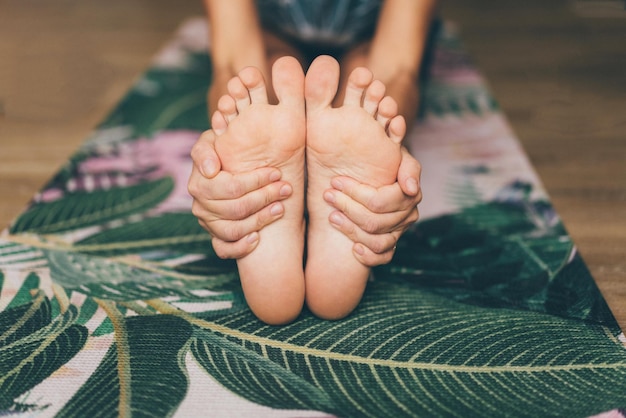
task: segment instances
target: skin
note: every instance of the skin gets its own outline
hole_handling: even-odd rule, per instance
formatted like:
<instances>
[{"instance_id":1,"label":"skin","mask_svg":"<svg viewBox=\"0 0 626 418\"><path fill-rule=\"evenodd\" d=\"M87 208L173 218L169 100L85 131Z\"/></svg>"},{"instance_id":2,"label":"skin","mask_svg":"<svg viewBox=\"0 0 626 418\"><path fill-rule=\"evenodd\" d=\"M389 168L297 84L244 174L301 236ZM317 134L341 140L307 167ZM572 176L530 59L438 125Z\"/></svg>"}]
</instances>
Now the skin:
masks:
<instances>
[{"instance_id":1,"label":"skin","mask_svg":"<svg viewBox=\"0 0 626 418\"><path fill-rule=\"evenodd\" d=\"M284 217L286 200L294 193L294 187L277 167L264 166L255 169L231 171L225 170L215 148L217 137L213 131L206 131L192 149L193 168L189 183L189 192L194 197L193 212L211 235L214 249L220 257L240 259L260 246L262 229ZM341 173L329 180L328 188L322 194L324 201L333 208L328 214L329 225L351 241L352 254L362 265L369 267L389 262L400 235L418 219L417 205L422 197L419 182L421 166L402 146L395 181L388 184L370 184ZM435 7L435 1L388 0L384 3L373 39L348 51L340 61L339 89L333 104L341 104L350 73L359 66L365 67L386 86L387 94L395 100L400 115L413 120L418 104L418 87L417 78L429 26ZM269 75L272 64L282 56L294 56L305 69L308 65L297 50L283 40L263 31L258 22L254 1L246 0L235 2L205 0L211 26L211 47L215 81L209 93L209 109L217 109L220 98L228 94L228 83L243 67L255 66L266 81L269 103L277 103Z\"/></svg>"},{"instance_id":2,"label":"skin","mask_svg":"<svg viewBox=\"0 0 626 418\"><path fill-rule=\"evenodd\" d=\"M308 175L307 200L309 219L307 242L308 254L305 273L307 306L317 316L327 319L338 319L347 315L356 307L365 289L370 269L355 258L352 253L352 241L331 225L328 220L334 208L325 201L324 195L334 177L341 175L356 178L365 183L378 187L394 183L401 158L400 144L406 131L405 119L397 113L398 106L394 99L384 95L385 87L379 80L373 80L372 72L363 67L356 68L349 76L341 105L333 107L333 100L337 92L340 70L338 62L327 56L320 56L314 60L307 73L305 87L307 135L306 140L307 171Z\"/></svg>"},{"instance_id":3,"label":"skin","mask_svg":"<svg viewBox=\"0 0 626 418\"><path fill-rule=\"evenodd\" d=\"M304 212L305 141L306 135L304 92L304 74L298 61L291 57L283 57L274 63L272 74L278 104L270 104L264 78L256 67L247 67L228 82L228 93L220 98L212 123L216 138L215 146L225 170L232 173L245 172L258 167L267 166L280 168L284 179L293 187L293 193L283 202L284 214L280 220L269 225L259 231L261 238L256 250L236 260L243 290L249 306L260 319L271 324L281 324L291 322L301 311L304 299L304 275L302 265L305 235Z\"/></svg>"}]
</instances>

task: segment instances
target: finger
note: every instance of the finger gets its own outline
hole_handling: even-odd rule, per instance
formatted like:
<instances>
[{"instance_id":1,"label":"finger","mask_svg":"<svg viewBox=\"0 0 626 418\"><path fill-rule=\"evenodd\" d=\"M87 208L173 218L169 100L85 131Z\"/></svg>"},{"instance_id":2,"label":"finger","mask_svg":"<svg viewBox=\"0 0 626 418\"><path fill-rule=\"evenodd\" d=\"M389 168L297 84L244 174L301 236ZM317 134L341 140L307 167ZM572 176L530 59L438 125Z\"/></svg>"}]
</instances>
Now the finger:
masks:
<instances>
[{"instance_id":1,"label":"finger","mask_svg":"<svg viewBox=\"0 0 626 418\"><path fill-rule=\"evenodd\" d=\"M395 183L377 188L369 185L361 183L349 177L336 177L331 180L331 186L334 188L329 190L337 200L336 204L330 203L337 208L345 212L348 209L343 207L344 206L357 203L374 213L385 213L403 211L417 204L415 196L406 196L398 183ZM349 202L351 199L353 203Z\"/></svg>"},{"instance_id":2,"label":"finger","mask_svg":"<svg viewBox=\"0 0 626 418\"><path fill-rule=\"evenodd\" d=\"M386 252L379 254L373 252L362 244L360 243L355 243L353 249L353 253L356 259L364 265L368 267L375 267L381 265L388 264L392 260L395 253L395 247Z\"/></svg>"},{"instance_id":3,"label":"finger","mask_svg":"<svg viewBox=\"0 0 626 418\"><path fill-rule=\"evenodd\" d=\"M349 177L336 177L331 180L331 186L335 189L334 194L338 200L341 194L345 194L344 201L348 198L365 207L373 213L384 213L405 210L409 207L414 205L414 197L405 195L400 187L398 183L377 188L359 182ZM338 206L337 209L344 210ZM348 204L339 202L338 204Z\"/></svg>"},{"instance_id":4,"label":"finger","mask_svg":"<svg viewBox=\"0 0 626 418\"><path fill-rule=\"evenodd\" d=\"M258 212L244 219L236 220L212 219L194 214L200 219L202 219L201 225L213 236L227 242L233 242L238 241L247 235L259 231L265 227L283 216L284 212L284 207L281 202L277 202L270 205Z\"/></svg>"},{"instance_id":5,"label":"finger","mask_svg":"<svg viewBox=\"0 0 626 418\"><path fill-rule=\"evenodd\" d=\"M251 253L257 246L259 242L259 236L258 232L254 232L235 242L229 242L223 241L216 237L213 237L211 242L213 249L218 256L223 259L239 259Z\"/></svg>"},{"instance_id":6,"label":"finger","mask_svg":"<svg viewBox=\"0 0 626 418\"><path fill-rule=\"evenodd\" d=\"M237 199L251 192L264 187L281 179L281 173L278 169L270 167L263 167L251 171L234 174L224 171L220 171L216 176L209 180L201 179L194 179L200 184L194 185L199 189L194 193L190 192L193 196L204 201L215 199L219 200L226 199Z\"/></svg>"},{"instance_id":7,"label":"finger","mask_svg":"<svg viewBox=\"0 0 626 418\"><path fill-rule=\"evenodd\" d=\"M332 206L342 213L360 228L369 233L385 233L390 232L399 227L403 228L413 223L418 219L417 206L410 205L403 209L399 210L381 213L374 212L368 208L338 192L328 191L324 193L324 199ZM328 198L329 194L334 194L335 196L332 200Z\"/></svg>"},{"instance_id":8,"label":"finger","mask_svg":"<svg viewBox=\"0 0 626 418\"><path fill-rule=\"evenodd\" d=\"M354 242L364 244L371 252L378 254L382 254L394 248L400 236L406 228L397 228L390 232L377 234L368 233L360 228L339 212L335 211L329 215L330 224L341 232Z\"/></svg>"},{"instance_id":9,"label":"finger","mask_svg":"<svg viewBox=\"0 0 626 418\"><path fill-rule=\"evenodd\" d=\"M206 130L200 137L193 146L190 154L194 164L205 178L212 178L221 170L221 162L215 150L214 144L216 136L213 130Z\"/></svg>"},{"instance_id":10,"label":"finger","mask_svg":"<svg viewBox=\"0 0 626 418\"><path fill-rule=\"evenodd\" d=\"M292 193L292 188L288 183L282 182L275 182L264 187L250 192L239 198L226 200L218 200L212 199L199 202L207 212L212 213L215 218L229 220L240 220L248 217L261 210L271 204L288 198Z\"/></svg>"},{"instance_id":11,"label":"finger","mask_svg":"<svg viewBox=\"0 0 626 418\"><path fill-rule=\"evenodd\" d=\"M415 196L421 195L420 183L421 171L421 166L418 160L413 157L408 151L405 146L401 148L402 156L398 172L398 182L404 193L411 196ZM421 196L417 203L421 200Z\"/></svg>"}]
</instances>

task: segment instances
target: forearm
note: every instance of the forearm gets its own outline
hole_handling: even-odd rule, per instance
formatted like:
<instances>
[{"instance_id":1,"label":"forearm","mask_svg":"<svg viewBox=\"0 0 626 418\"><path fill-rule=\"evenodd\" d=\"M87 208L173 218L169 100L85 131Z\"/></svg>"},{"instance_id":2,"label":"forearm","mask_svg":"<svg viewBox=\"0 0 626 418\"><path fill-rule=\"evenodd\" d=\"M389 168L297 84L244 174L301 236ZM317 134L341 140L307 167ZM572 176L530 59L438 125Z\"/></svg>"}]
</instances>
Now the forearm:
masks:
<instances>
[{"instance_id":1,"label":"forearm","mask_svg":"<svg viewBox=\"0 0 626 418\"><path fill-rule=\"evenodd\" d=\"M214 110L218 99L226 92L226 82L247 66L254 66L260 69L267 78L269 72L262 32L254 0L204 0L205 7L209 21L210 51L213 69L213 82L209 96L209 108Z\"/></svg>"},{"instance_id":2,"label":"forearm","mask_svg":"<svg viewBox=\"0 0 626 418\"><path fill-rule=\"evenodd\" d=\"M418 79L432 21L436 12L437 0L386 0L383 5L375 33L368 56L367 65L376 78L380 79L387 87L387 93L398 102L400 112L409 122L416 115L418 103Z\"/></svg>"}]
</instances>

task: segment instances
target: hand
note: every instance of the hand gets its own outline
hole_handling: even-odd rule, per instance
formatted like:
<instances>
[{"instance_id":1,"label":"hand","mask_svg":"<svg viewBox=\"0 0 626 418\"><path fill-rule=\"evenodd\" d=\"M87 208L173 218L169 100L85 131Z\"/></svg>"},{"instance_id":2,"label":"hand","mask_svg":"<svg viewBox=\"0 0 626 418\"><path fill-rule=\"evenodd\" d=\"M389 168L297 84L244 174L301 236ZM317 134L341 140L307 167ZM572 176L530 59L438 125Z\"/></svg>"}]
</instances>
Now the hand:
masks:
<instances>
[{"instance_id":1,"label":"hand","mask_svg":"<svg viewBox=\"0 0 626 418\"><path fill-rule=\"evenodd\" d=\"M349 177L336 177L331 182L332 189L327 190L324 195L325 201L338 210L331 212L329 220L333 226L341 231L354 242L353 253L360 262L369 267L388 263L393 256L398 239L419 217L417 206L422 199L422 194L419 182L421 167L418 161L403 146L401 163L398 172L398 181L391 185L375 188L361 183Z\"/></svg>"},{"instance_id":2,"label":"hand","mask_svg":"<svg viewBox=\"0 0 626 418\"><path fill-rule=\"evenodd\" d=\"M280 181L281 175L280 170L270 167L257 169L249 172L234 174L221 170L221 164L214 147L215 135L211 129L202 134L192 149L191 154L193 162L192 172L188 182L188 190L193 199L192 212L198 219L203 228L211 234L213 249L220 258L240 258L250 253L257 246L259 238L258 231L283 216L284 208L280 201L290 196L293 190L287 182Z\"/></svg>"}]
</instances>

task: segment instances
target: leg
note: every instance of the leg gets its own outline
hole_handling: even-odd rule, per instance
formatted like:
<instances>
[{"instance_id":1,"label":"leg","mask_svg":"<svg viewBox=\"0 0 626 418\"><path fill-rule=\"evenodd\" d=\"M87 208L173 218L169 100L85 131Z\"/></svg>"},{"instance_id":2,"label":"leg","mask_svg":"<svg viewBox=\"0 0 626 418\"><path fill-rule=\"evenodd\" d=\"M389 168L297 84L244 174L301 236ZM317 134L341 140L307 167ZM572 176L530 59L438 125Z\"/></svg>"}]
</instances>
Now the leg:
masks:
<instances>
[{"instance_id":1,"label":"leg","mask_svg":"<svg viewBox=\"0 0 626 418\"><path fill-rule=\"evenodd\" d=\"M285 210L283 218L261 229L258 247L253 252L237 261L241 282L247 302L254 313L262 320L271 324L280 324L290 322L300 313L304 299L304 278L302 265L304 240L304 191L305 123L303 90L304 76L300 63L292 57L282 57L276 61L272 69L272 82L278 101L277 105L269 104L266 84L260 70L253 67L247 67L228 82L228 94L221 97L211 123L217 136L215 146L224 170L236 173L266 166L279 168L283 174L282 178L293 186L293 194L283 202Z\"/></svg>"},{"instance_id":2,"label":"leg","mask_svg":"<svg viewBox=\"0 0 626 418\"><path fill-rule=\"evenodd\" d=\"M323 194L330 186L330 179L338 175L344 175L376 187L395 183L401 156L400 145L406 130L404 119L398 115L396 102L388 96L384 98L385 86L379 81L373 81L372 73L364 68L356 68L348 78L341 107L333 108L331 104L337 92L339 80L339 63L330 57L321 55L312 63L307 73L305 83L305 94L307 118L307 142L306 146L308 182L307 191L307 206L309 213L309 228L307 234L306 301L310 309L318 316L333 319L344 317L352 311L361 299L369 274L369 268L358 262L352 253L352 241L330 225L328 218L333 208L324 201Z\"/></svg>"}]
</instances>

